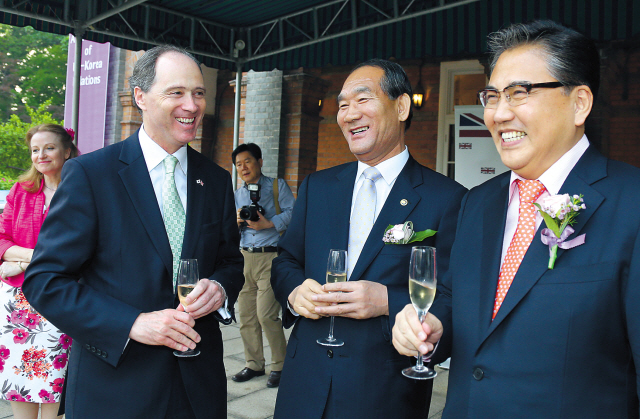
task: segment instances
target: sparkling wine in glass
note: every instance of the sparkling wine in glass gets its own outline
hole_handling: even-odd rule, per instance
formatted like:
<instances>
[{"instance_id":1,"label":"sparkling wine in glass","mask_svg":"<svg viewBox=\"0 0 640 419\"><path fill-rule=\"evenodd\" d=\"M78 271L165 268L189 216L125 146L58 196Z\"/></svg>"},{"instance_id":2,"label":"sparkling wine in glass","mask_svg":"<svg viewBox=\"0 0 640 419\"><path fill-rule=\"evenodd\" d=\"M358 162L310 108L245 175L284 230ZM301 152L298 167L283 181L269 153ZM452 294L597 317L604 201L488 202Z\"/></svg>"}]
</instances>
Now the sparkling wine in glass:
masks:
<instances>
[{"instance_id":1,"label":"sparkling wine in glass","mask_svg":"<svg viewBox=\"0 0 640 419\"><path fill-rule=\"evenodd\" d=\"M436 291L436 248L425 246L417 246L412 248L409 273L409 291L412 304L417 313L421 324L433 302ZM423 360L429 361L433 352L433 351L423 357L419 352L416 365L405 369L401 372L405 376L414 379L423 380L435 378L437 374L434 370L424 365Z\"/></svg>"},{"instance_id":2,"label":"sparkling wine in glass","mask_svg":"<svg viewBox=\"0 0 640 419\"><path fill-rule=\"evenodd\" d=\"M177 292L180 303L186 308L187 304L185 300L188 295L195 287L199 279L199 276L197 259L181 259L179 263L177 278ZM199 355L200 351L197 349L188 349L185 351L173 351L174 355L178 357L191 357Z\"/></svg>"},{"instance_id":3,"label":"sparkling wine in glass","mask_svg":"<svg viewBox=\"0 0 640 419\"><path fill-rule=\"evenodd\" d=\"M347 254L346 250L341 250L331 249L329 253L327 268L326 283L346 282L347 278ZM324 346L331 346L336 347L344 345L344 341L337 339L333 336L334 324L334 317L331 315L329 337L318 339L317 343Z\"/></svg>"}]
</instances>

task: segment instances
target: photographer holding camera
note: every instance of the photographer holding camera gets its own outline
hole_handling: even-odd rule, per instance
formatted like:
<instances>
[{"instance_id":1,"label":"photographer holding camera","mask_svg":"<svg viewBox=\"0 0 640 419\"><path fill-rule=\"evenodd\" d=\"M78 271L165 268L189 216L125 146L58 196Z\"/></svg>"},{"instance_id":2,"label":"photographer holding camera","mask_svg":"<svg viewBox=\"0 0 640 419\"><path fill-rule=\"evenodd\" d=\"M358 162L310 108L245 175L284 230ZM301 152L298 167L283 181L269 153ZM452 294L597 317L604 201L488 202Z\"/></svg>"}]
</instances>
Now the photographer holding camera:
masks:
<instances>
[{"instance_id":1,"label":"photographer holding camera","mask_svg":"<svg viewBox=\"0 0 640 419\"><path fill-rule=\"evenodd\" d=\"M267 382L267 387L278 387L286 349L286 342L280 316L280 304L276 301L270 282L272 261L277 255L278 240L289 224L295 200L289 187L283 179L275 179L262 175L261 169L263 164L261 148L253 143L246 143L238 146L232 153L232 160L245 184L235 191L235 201L237 212L237 221L241 234L241 251L244 257L244 270L245 282L238 298L238 312L240 324L240 330L245 352L245 368L231 378L237 382L243 382L265 374L265 362L263 350L262 331L264 330L272 352L271 372Z\"/></svg>"}]
</instances>

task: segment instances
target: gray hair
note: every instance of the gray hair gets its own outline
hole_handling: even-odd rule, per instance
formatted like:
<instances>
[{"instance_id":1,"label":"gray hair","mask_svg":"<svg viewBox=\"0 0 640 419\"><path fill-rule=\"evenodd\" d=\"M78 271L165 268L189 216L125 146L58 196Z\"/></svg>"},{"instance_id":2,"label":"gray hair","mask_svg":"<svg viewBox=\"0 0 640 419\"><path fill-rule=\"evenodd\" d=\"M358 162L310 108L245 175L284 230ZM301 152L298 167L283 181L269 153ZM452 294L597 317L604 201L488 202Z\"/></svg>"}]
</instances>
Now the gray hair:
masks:
<instances>
[{"instance_id":1,"label":"gray hair","mask_svg":"<svg viewBox=\"0 0 640 419\"><path fill-rule=\"evenodd\" d=\"M552 76L565 85L565 93L567 94L576 86L585 85L590 88L595 98L598 92L600 81L600 59L597 49L593 40L578 32L549 20L513 24L505 29L492 33L488 37L488 47L490 55L490 66L492 72L500 56L504 52L521 46L528 45L540 47L544 53L547 64L547 69Z\"/></svg>"},{"instance_id":2,"label":"gray hair","mask_svg":"<svg viewBox=\"0 0 640 419\"><path fill-rule=\"evenodd\" d=\"M169 52L173 52L185 55L194 61L202 73L200 66L200 62L195 58L195 56L184 49L176 46L167 44L154 47L146 52L135 64L132 74L129 78L130 89L134 104L142 115L142 111L138 106L135 100L135 87L139 87L145 93L149 91L155 81L156 73L156 64L159 57L164 54Z\"/></svg>"}]
</instances>

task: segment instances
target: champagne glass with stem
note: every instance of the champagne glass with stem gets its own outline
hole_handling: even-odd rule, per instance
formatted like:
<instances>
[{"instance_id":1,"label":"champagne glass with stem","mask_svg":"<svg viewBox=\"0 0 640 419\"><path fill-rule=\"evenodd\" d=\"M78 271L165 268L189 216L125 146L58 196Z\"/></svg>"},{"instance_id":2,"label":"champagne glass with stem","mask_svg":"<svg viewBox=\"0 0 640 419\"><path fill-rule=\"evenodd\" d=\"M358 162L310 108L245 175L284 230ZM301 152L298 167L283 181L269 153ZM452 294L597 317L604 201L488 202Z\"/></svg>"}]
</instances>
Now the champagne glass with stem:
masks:
<instances>
[{"instance_id":1,"label":"champagne glass with stem","mask_svg":"<svg viewBox=\"0 0 640 419\"><path fill-rule=\"evenodd\" d=\"M421 246L412 247L409 272L409 290L411 302L417 313L421 324L433 302L436 291L436 251L435 247ZM417 365L402 370L402 375L413 379L424 380L436 378L437 372L423 364L423 356L418 352ZM434 351L424 356L426 361L429 361Z\"/></svg>"},{"instance_id":2,"label":"champagne glass with stem","mask_svg":"<svg viewBox=\"0 0 640 419\"><path fill-rule=\"evenodd\" d=\"M327 266L326 283L346 282L347 278L347 250L330 249ZM328 337L319 339L318 338L317 343L324 346L329 346L336 347L344 345L344 341L337 339L333 336L334 324L334 317L331 315L330 325L330 329Z\"/></svg>"},{"instance_id":3,"label":"champagne glass with stem","mask_svg":"<svg viewBox=\"0 0 640 419\"><path fill-rule=\"evenodd\" d=\"M185 307L188 305L185 301L187 296L195 287L199 279L199 276L197 259L181 259L179 263L177 278L177 292L180 303ZM174 351L173 354L178 357L191 357L199 355L200 351L197 349L188 349L185 351Z\"/></svg>"}]
</instances>

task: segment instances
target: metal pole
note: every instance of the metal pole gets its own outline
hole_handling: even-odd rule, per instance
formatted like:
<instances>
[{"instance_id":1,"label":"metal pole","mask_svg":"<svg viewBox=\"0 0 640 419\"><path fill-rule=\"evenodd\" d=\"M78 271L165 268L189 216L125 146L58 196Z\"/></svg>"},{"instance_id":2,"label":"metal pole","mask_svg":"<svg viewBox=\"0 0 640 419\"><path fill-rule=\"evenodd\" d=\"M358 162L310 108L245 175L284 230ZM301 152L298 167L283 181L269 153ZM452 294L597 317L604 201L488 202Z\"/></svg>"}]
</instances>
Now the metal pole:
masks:
<instances>
[{"instance_id":1,"label":"metal pole","mask_svg":"<svg viewBox=\"0 0 640 419\"><path fill-rule=\"evenodd\" d=\"M80 82L81 76L82 41L84 31L84 27L77 26L75 29L76 44L74 62L74 74L73 91L72 114L72 127L74 131L74 142L77 146L79 133L78 131L79 109Z\"/></svg>"},{"instance_id":2,"label":"metal pole","mask_svg":"<svg viewBox=\"0 0 640 419\"><path fill-rule=\"evenodd\" d=\"M237 62L236 85L235 99L234 120L234 125L233 148L234 151L239 145L240 112L241 104L241 93L242 71L242 64ZM232 180L234 192L237 187L237 169L234 163L232 166Z\"/></svg>"}]
</instances>

